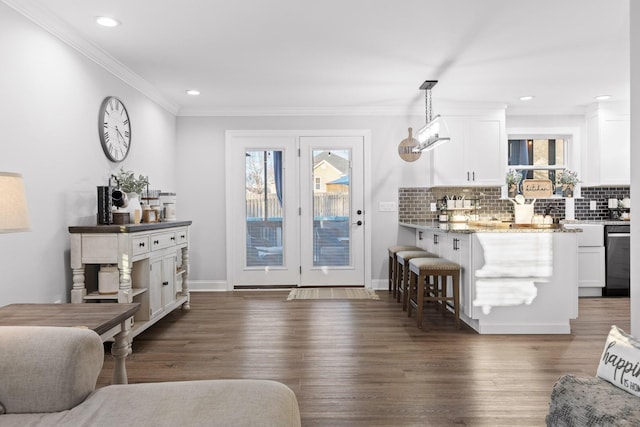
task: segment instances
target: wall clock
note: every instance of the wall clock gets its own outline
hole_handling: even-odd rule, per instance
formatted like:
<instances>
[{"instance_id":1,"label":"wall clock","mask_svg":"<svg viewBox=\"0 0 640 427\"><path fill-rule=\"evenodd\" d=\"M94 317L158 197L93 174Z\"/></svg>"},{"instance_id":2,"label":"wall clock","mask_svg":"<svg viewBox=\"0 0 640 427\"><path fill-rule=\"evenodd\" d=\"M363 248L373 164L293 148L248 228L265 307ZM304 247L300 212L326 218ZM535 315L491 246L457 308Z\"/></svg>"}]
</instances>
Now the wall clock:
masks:
<instances>
[{"instance_id":1,"label":"wall clock","mask_svg":"<svg viewBox=\"0 0 640 427\"><path fill-rule=\"evenodd\" d=\"M127 157L131 144L131 126L128 113L124 105L121 100L113 96L109 96L104 99L100 107L98 124L100 141L105 154L110 161L117 162L121 162Z\"/></svg>"}]
</instances>

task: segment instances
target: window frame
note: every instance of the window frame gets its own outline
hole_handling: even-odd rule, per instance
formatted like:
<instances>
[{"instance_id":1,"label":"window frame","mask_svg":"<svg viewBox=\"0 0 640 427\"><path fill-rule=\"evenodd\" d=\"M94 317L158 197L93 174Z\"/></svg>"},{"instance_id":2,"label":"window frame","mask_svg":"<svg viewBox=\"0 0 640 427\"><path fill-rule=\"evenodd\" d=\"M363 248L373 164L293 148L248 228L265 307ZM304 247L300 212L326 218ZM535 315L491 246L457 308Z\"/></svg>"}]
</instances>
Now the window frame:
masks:
<instances>
[{"instance_id":1,"label":"window frame","mask_svg":"<svg viewBox=\"0 0 640 427\"><path fill-rule=\"evenodd\" d=\"M507 128L506 131L507 136L506 140L507 145L505 159L506 171L511 169L534 170L575 170L580 176L580 172L575 165L579 165L581 153L580 146L580 128L576 127L558 128L542 128ZM508 141L516 139L564 139L564 165L509 165L508 146ZM574 198L580 197L580 184L578 184L574 190ZM506 197L507 189L506 183L502 187L504 192L502 196ZM555 193L551 198L563 198Z\"/></svg>"}]
</instances>

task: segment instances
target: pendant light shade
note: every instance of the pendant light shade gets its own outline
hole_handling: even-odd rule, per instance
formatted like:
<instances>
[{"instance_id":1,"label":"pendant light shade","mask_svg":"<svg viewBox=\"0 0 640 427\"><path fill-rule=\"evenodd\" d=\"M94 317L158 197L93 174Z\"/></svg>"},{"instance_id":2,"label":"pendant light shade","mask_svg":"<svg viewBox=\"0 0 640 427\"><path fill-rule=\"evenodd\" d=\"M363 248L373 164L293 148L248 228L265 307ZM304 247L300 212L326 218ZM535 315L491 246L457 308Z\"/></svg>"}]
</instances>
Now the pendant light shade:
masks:
<instances>
[{"instance_id":1,"label":"pendant light shade","mask_svg":"<svg viewBox=\"0 0 640 427\"><path fill-rule=\"evenodd\" d=\"M427 123L417 131L416 137L419 143L414 149L414 152L429 151L450 140L449 131L447 124L442 117L438 115L432 118L431 94L431 90L438 81L425 81L419 88L425 91L426 119Z\"/></svg>"}]
</instances>

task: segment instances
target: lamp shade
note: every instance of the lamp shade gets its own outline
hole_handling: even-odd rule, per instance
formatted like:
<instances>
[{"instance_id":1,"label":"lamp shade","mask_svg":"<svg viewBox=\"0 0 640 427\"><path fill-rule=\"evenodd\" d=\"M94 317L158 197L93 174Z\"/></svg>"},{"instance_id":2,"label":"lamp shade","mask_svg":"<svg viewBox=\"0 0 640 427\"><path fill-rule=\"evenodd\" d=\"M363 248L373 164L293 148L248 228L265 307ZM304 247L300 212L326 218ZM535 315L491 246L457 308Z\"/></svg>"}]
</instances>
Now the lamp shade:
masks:
<instances>
[{"instance_id":1,"label":"lamp shade","mask_svg":"<svg viewBox=\"0 0 640 427\"><path fill-rule=\"evenodd\" d=\"M438 115L432 120L420 129L417 134L419 145L413 149L415 151L427 151L431 150L445 142L450 140L448 127L445 121Z\"/></svg>"},{"instance_id":2,"label":"lamp shade","mask_svg":"<svg viewBox=\"0 0 640 427\"><path fill-rule=\"evenodd\" d=\"M4 233L24 231L28 231L30 228L25 194L22 176L20 174L5 172L0 172L0 233Z\"/></svg>"}]
</instances>

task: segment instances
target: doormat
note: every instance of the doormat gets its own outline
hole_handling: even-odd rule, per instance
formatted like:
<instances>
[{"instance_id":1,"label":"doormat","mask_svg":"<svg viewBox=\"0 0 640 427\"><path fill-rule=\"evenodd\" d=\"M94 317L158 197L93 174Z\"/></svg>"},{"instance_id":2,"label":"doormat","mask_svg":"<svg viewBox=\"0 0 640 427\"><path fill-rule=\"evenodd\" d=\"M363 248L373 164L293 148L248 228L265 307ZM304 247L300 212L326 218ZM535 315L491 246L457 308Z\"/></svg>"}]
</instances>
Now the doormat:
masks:
<instances>
[{"instance_id":1,"label":"doormat","mask_svg":"<svg viewBox=\"0 0 640 427\"><path fill-rule=\"evenodd\" d=\"M361 288L338 288L325 287L321 288L298 288L291 290L286 300L356 300L358 299L379 300L379 296L373 290Z\"/></svg>"}]
</instances>

